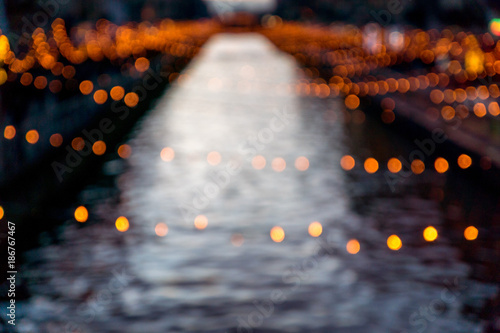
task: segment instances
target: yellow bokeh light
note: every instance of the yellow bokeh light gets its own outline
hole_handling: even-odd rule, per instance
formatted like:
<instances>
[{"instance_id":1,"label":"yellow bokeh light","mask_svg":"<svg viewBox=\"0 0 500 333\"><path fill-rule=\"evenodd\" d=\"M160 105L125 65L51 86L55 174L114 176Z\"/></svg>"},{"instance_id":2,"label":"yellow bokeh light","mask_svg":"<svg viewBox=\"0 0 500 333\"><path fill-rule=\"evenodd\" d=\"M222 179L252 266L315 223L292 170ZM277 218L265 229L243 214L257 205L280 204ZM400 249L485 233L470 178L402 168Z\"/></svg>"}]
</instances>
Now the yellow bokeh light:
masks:
<instances>
[{"instance_id":1,"label":"yellow bokeh light","mask_svg":"<svg viewBox=\"0 0 500 333\"><path fill-rule=\"evenodd\" d=\"M160 154L161 159L166 162L168 162L172 161L175 157L175 151L170 147L167 147L163 148Z\"/></svg>"},{"instance_id":2,"label":"yellow bokeh light","mask_svg":"<svg viewBox=\"0 0 500 333\"><path fill-rule=\"evenodd\" d=\"M465 154L462 154L458 157L457 162L460 168L465 169L469 168L472 164L472 160L471 157Z\"/></svg>"},{"instance_id":3,"label":"yellow bokeh light","mask_svg":"<svg viewBox=\"0 0 500 333\"><path fill-rule=\"evenodd\" d=\"M395 251L399 250L402 246L402 242L400 238L396 235L392 235L388 237L387 241L387 245L390 249Z\"/></svg>"},{"instance_id":4,"label":"yellow bokeh light","mask_svg":"<svg viewBox=\"0 0 500 333\"><path fill-rule=\"evenodd\" d=\"M353 157L349 155L346 155L341 158L340 163L341 167L345 170L348 171L353 169L355 165L355 161Z\"/></svg>"},{"instance_id":5,"label":"yellow bokeh light","mask_svg":"<svg viewBox=\"0 0 500 333\"><path fill-rule=\"evenodd\" d=\"M156 224L155 228L155 232L157 236L162 237L166 236L167 235L169 230L167 225L165 223L161 222L157 224Z\"/></svg>"},{"instance_id":6,"label":"yellow bokeh light","mask_svg":"<svg viewBox=\"0 0 500 333\"><path fill-rule=\"evenodd\" d=\"M4 216L4 210L2 206L0 206L0 221Z\"/></svg>"},{"instance_id":7,"label":"yellow bokeh light","mask_svg":"<svg viewBox=\"0 0 500 333\"><path fill-rule=\"evenodd\" d=\"M443 173L447 171L449 167L447 160L441 157L440 157L436 159L434 164L435 168L438 173Z\"/></svg>"},{"instance_id":8,"label":"yellow bokeh light","mask_svg":"<svg viewBox=\"0 0 500 333\"><path fill-rule=\"evenodd\" d=\"M346 247L347 252L351 254L357 254L360 250L360 245L359 241L355 239L352 239L347 242Z\"/></svg>"},{"instance_id":9,"label":"yellow bokeh light","mask_svg":"<svg viewBox=\"0 0 500 333\"><path fill-rule=\"evenodd\" d=\"M197 229L202 230L206 228L208 224L208 220L206 216L202 215L197 215L194 221L194 225Z\"/></svg>"},{"instance_id":10,"label":"yellow bokeh light","mask_svg":"<svg viewBox=\"0 0 500 333\"><path fill-rule=\"evenodd\" d=\"M75 209L74 216L77 221L82 223L87 221L88 217L88 210L83 206L79 206L79 207Z\"/></svg>"},{"instance_id":11,"label":"yellow bokeh light","mask_svg":"<svg viewBox=\"0 0 500 333\"><path fill-rule=\"evenodd\" d=\"M423 234L424 239L429 242L431 242L437 239L438 238L438 234L437 230L433 227L432 226L428 226L428 227L424 229Z\"/></svg>"},{"instance_id":12,"label":"yellow bokeh light","mask_svg":"<svg viewBox=\"0 0 500 333\"><path fill-rule=\"evenodd\" d=\"M270 234L271 238L273 241L278 243L283 241L285 237L285 233L283 229L284 228L278 227L280 226L276 226L271 229Z\"/></svg>"},{"instance_id":13,"label":"yellow bokeh light","mask_svg":"<svg viewBox=\"0 0 500 333\"><path fill-rule=\"evenodd\" d=\"M367 173L373 174L374 173L378 170L379 166L379 165L376 159L369 157L371 158L366 159L364 163L364 167Z\"/></svg>"},{"instance_id":14,"label":"yellow bokeh light","mask_svg":"<svg viewBox=\"0 0 500 333\"><path fill-rule=\"evenodd\" d=\"M478 236L478 230L477 228L473 226L470 226L465 229L464 234L465 239L469 240L470 241L475 240Z\"/></svg>"},{"instance_id":15,"label":"yellow bokeh light","mask_svg":"<svg viewBox=\"0 0 500 333\"><path fill-rule=\"evenodd\" d=\"M127 218L123 216L119 216L115 222L115 226L118 231L123 232L127 231L129 228L129 222Z\"/></svg>"},{"instance_id":16,"label":"yellow bokeh light","mask_svg":"<svg viewBox=\"0 0 500 333\"><path fill-rule=\"evenodd\" d=\"M318 237L321 235L323 230L322 226L320 222L315 221L315 222L310 223L308 230L309 234L313 237Z\"/></svg>"}]
</instances>

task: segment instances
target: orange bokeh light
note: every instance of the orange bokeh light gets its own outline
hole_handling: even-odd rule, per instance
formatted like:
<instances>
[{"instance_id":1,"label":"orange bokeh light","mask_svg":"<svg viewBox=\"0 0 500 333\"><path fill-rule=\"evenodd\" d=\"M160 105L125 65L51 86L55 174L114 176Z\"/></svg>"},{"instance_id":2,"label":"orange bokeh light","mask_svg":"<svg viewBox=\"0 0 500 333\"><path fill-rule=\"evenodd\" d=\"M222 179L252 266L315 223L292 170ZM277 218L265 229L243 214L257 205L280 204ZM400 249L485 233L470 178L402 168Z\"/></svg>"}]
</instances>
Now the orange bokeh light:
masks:
<instances>
[{"instance_id":1,"label":"orange bokeh light","mask_svg":"<svg viewBox=\"0 0 500 333\"><path fill-rule=\"evenodd\" d=\"M39 135L37 131L35 130L31 130L26 133L26 139L28 143L33 144L37 143L39 139Z\"/></svg>"},{"instance_id":2,"label":"orange bokeh light","mask_svg":"<svg viewBox=\"0 0 500 333\"><path fill-rule=\"evenodd\" d=\"M341 167L345 170L348 171L353 169L355 165L355 161L353 157L349 155L346 155L341 158L340 163Z\"/></svg>"},{"instance_id":3,"label":"orange bokeh light","mask_svg":"<svg viewBox=\"0 0 500 333\"><path fill-rule=\"evenodd\" d=\"M201 230L205 229L206 228L208 224L208 220L206 216L202 215L197 215L194 221L194 225L196 229Z\"/></svg>"},{"instance_id":4,"label":"orange bokeh light","mask_svg":"<svg viewBox=\"0 0 500 333\"><path fill-rule=\"evenodd\" d=\"M364 163L364 167L367 173L373 174L373 173L377 172L378 168L379 168L379 164L376 159L369 157L371 158L367 158Z\"/></svg>"},{"instance_id":5,"label":"orange bokeh light","mask_svg":"<svg viewBox=\"0 0 500 333\"><path fill-rule=\"evenodd\" d=\"M347 252L351 254L357 254L360 250L360 245L359 241L355 239L352 239L347 242L346 247Z\"/></svg>"},{"instance_id":6,"label":"orange bokeh light","mask_svg":"<svg viewBox=\"0 0 500 333\"><path fill-rule=\"evenodd\" d=\"M309 160L305 157L301 156L296 159L295 164L296 169L297 169L300 171L306 171L309 167Z\"/></svg>"},{"instance_id":7,"label":"orange bokeh light","mask_svg":"<svg viewBox=\"0 0 500 333\"><path fill-rule=\"evenodd\" d=\"M161 159L166 162L168 162L172 161L175 157L175 152L172 148L168 147L164 147L166 148L163 148L160 154Z\"/></svg>"},{"instance_id":8,"label":"orange bokeh light","mask_svg":"<svg viewBox=\"0 0 500 333\"><path fill-rule=\"evenodd\" d=\"M280 226L276 226L271 229L270 234L271 238L273 241L278 243L283 241L285 237L285 233L283 229L284 228L278 227Z\"/></svg>"},{"instance_id":9,"label":"orange bokeh light","mask_svg":"<svg viewBox=\"0 0 500 333\"><path fill-rule=\"evenodd\" d=\"M129 222L127 218L123 216L119 216L115 222L115 226L118 231L123 232L127 231L129 228Z\"/></svg>"},{"instance_id":10,"label":"orange bokeh light","mask_svg":"<svg viewBox=\"0 0 500 333\"><path fill-rule=\"evenodd\" d=\"M87 221L88 217L88 211L85 206L80 206L75 210L74 215L74 216L77 221L82 223Z\"/></svg>"},{"instance_id":11,"label":"orange bokeh light","mask_svg":"<svg viewBox=\"0 0 500 333\"><path fill-rule=\"evenodd\" d=\"M308 228L308 233L313 237L318 237L322 234L323 228L320 222L315 221L315 222L310 223L309 227Z\"/></svg>"},{"instance_id":12,"label":"orange bokeh light","mask_svg":"<svg viewBox=\"0 0 500 333\"><path fill-rule=\"evenodd\" d=\"M132 150L130 146L126 144L124 144L119 146L117 151L119 156L124 159L126 159L130 157Z\"/></svg>"}]
</instances>

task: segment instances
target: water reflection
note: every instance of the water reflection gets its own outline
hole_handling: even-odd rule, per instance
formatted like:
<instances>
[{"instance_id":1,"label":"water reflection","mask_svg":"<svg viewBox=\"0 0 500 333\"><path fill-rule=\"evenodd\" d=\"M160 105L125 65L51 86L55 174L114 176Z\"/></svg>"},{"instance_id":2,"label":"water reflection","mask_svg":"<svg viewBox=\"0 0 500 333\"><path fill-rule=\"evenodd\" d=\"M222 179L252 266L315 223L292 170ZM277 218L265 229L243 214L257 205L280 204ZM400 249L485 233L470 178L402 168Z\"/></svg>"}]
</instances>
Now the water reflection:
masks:
<instances>
[{"instance_id":1,"label":"water reflection","mask_svg":"<svg viewBox=\"0 0 500 333\"><path fill-rule=\"evenodd\" d=\"M218 35L210 41L203 52L184 73L185 77L160 100L154 110L137 126L132 139L118 151L122 159L108 162L106 169L127 168L115 179L120 195L95 202L87 207L98 223L74 224L65 228L62 243L37 249L28 257L41 259L27 265L25 270L34 276L28 283L33 296L24 304L24 318L20 320L21 329L33 327L42 332L73 327L89 332L173 332L177 331L222 332L230 329L240 332L264 331L307 332L384 332L405 330L409 332L471 332L479 327L478 322L463 317L461 310L468 295L481 295L481 301L495 293L497 288L468 279L470 267L459 260L459 251L451 246L443 227L442 212L437 202L419 193L419 179L410 177L396 195L390 193L381 171L382 159L378 157L389 140L366 121L355 122L346 134L343 119L344 105L335 100L299 99L290 88L296 81L296 65L291 58L278 52L262 37L251 35ZM75 211L76 220L87 220L88 210L80 207ZM436 170L446 170L448 161L436 161ZM351 97L345 106L355 109L360 103ZM465 238L477 238L477 230L467 229ZM401 169L401 162L391 160L389 169Z\"/></svg>"}]
</instances>

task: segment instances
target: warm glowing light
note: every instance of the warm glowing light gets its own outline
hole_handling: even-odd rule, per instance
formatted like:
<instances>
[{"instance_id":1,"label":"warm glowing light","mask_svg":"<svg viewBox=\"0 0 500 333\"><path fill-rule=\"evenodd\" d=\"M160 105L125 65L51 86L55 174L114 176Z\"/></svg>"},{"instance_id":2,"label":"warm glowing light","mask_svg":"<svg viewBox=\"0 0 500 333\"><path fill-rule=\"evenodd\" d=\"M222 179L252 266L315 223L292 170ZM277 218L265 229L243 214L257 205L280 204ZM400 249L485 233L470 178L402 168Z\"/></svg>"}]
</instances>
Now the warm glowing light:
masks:
<instances>
[{"instance_id":1,"label":"warm glowing light","mask_svg":"<svg viewBox=\"0 0 500 333\"><path fill-rule=\"evenodd\" d=\"M88 217L88 211L84 206L80 206L75 210L74 215L75 219L79 222L83 223L87 221Z\"/></svg>"},{"instance_id":2,"label":"warm glowing light","mask_svg":"<svg viewBox=\"0 0 500 333\"><path fill-rule=\"evenodd\" d=\"M102 89L100 89L95 92L93 97L95 102L98 104L104 104L106 101L108 97L108 95L106 91Z\"/></svg>"},{"instance_id":3,"label":"warm glowing light","mask_svg":"<svg viewBox=\"0 0 500 333\"><path fill-rule=\"evenodd\" d=\"M469 240L470 241L475 240L478 236L478 230L477 228L473 226L470 226L465 229L464 234L465 239Z\"/></svg>"},{"instance_id":4,"label":"warm glowing light","mask_svg":"<svg viewBox=\"0 0 500 333\"><path fill-rule=\"evenodd\" d=\"M428 226L423 232L423 236L426 241L431 242L437 239L438 238L438 234L437 230L433 227L432 226Z\"/></svg>"},{"instance_id":5,"label":"warm glowing light","mask_svg":"<svg viewBox=\"0 0 500 333\"><path fill-rule=\"evenodd\" d=\"M4 210L2 206L0 206L0 221L4 216Z\"/></svg>"},{"instance_id":6,"label":"warm glowing light","mask_svg":"<svg viewBox=\"0 0 500 333\"><path fill-rule=\"evenodd\" d=\"M196 229L202 230L206 228L208 224L208 220L206 216L202 215L198 215L195 219L194 221L194 225Z\"/></svg>"},{"instance_id":7,"label":"warm glowing light","mask_svg":"<svg viewBox=\"0 0 500 333\"><path fill-rule=\"evenodd\" d=\"M340 163L341 167L345 170L348 171L353 169L355 165L355 161L353 157L349 155L346 155L341 158Z\"/></svg>"},{"instance_id":8,"label":"warm glowing light","mask_svg":"<svg viewBox=\"0 0 500 333\"><path fill-rule=\"evenodd\" d=\"M60 147L63 142L63 138L61 134L57 133L54 134L53 133L49 139L50 144L54 147Z\"/></svg>"},{"instance_id":9,"label":"warm glowing light","mask_svg":"<svg viewBox=\"0 0 500 333\"><path fill-rule=\"evenodd\" d=\"M447 160L441 157L440 157L436 159L434 164L435 168L438 173L443 173L447 171L449 167Z\"/></svg>"},{"instance_id":10,"label":"warm glowing light","mask_svg":"<svg viewBox=\"0 0 500 333\"><path fill-rule=\"evenodd\" d=\"M418 159L416 159L412 161L411 165L411 169L414 174L421 174L425 170L425 166L424 162Z\"/></svg>"},{"instance_id":11,"label":"warm glowing light","mask_svg":"<svg viewBox=\"0 0 500 333\"><path fill-rule=\"evenodd\" d=\"M358 97L355 95L348 95L345 99L345 103L346 107L352 110L356 109L360 105L360 101Z\"/></svg>"},{"instance_id":12,"label":"warm glowing light","mask_svg":"<svg viewBox=\"0 0 500 333\"><path fill-rule=\"evenodd\" d=\"M82 137L77 137L73 139L71 145L73 149L77 151L81 151L85 146L85 142Z\"/></svg>"},{"instance_id":13,"label":"warm glowing light","mask_svg":"<svg viewBox=\"0 0 500 333\"><path fill-rule=\"evenodd\" d=\"M455 111L453 107L449 106L444 106L441 111L441 116L442 114L443 119L448 120L450 120L454 118L455 116Z\"/></svg>"},{"instance_id":14,"label":"warm glowing light","mask_svg":"<svg viewBox=\"0 0 500 333\"><path fill-rule=\"evenodd\" d=\"M355 239L352 239L347 242L346 247L347 252L351 254L357 254L360 250L360 245L359 241Z\"/></svg>"},{"instance_id":15,"label":"warm glowing light","mask_svg":"<svg viewBox=\"0 0 500 333\"><path fill-rule=\"evenodd\" d=\"M32 74L26 72L22 74L20 81L22 85L27 86L31 84L33 80L33 78Z\"/></svg>"},{"instance_id":16,"label":"warm glowing light","mask_svg":"<svg viewBox=\"0 0 500 333\"><path fill-rule=\"evenodd\" d=\"M134 107L138 104L139 100L139 98L137 94L133 92L132 92L125 94L124 100L125 104L129 107Z\"/></svg>"},{"instance_id":17,"label":"warm glowing light","mask_svg":"<svg viewBox=\"0 0 500 333\"><path fill-rule=\"evenodd\" d=\"M500 18L495 18L491 20L489 26L491 33L496 36L500 36Z\"/></svg>"},{"instance_id":18,"label":"warm glowing light","mask_svg":"<svg viewBox=\"0 0 500 333\"><path fill-rule=\"evenodd\" d=\"M271 229L270 234L271 238L274 242L278 242L278 243L283 241L285 237L285 233L283 229L284 228L278 227L280 226L276 226Z\"/></svg>"},{"instance_id":19,"label":"warm glowing light","mask_svg":"<svg viewBox=\"0 0 500 333\"><path fill-rule=\"evenodd\" d=\"M309 160L305 157L301 156L296 159L295 164L296 169L297 169L300 171L306 171L309 167Z\"/></svg>"},{"instance_id":20,"label":"warm glowing light","mask_svg":"<svg viewBox=\"0 0 500 333\"><path fill-rule=\"evenodd\" d=\"M163 148L160 154L161 159L166 162L168 162L172 161L175 157L175 153L173 149L169 147L164 147L166 148Z\"/></svg>"},{"instance_id":21,"label":"warm glowing light","mask_svg":"<svg viewBox=\"0 0 500 333\"><path fill-rule=\"evenodd\" d=\"M384 110L381 115L381 118L384 123L389 124L395 121L395 115L393 111L389 110Z\"/></svg>"},{"instance_id":22,"label":"warm glowing light","mask_svg":"<svg viewBox=\"0 0 500 333\"><path fill-rule=\"evenodd\" d=\"M378 170L379 166L379 165L376 159L369 157L371 158L366 159L364 163L364 167L367 173L373 174L374 173Z\"/></svg>"},{"instance_id":23,"label":"warm glowing light","mask_svg":"<svg viewBox=\"0 0 500 333\"><path fill-rule=\"evenodd\" d=\"M150 64L149 60L143 57L139 57L135 62L135 66L136 70L140 72L144 72L149 69Z\"/></svg>"},{"instance_id":24,"label":"warm glowing light","mask_svg":"<svg viewBox=\"0 0 500 333\"><path fill-rule=\"evenodd\" d=\"M231 237L231 241L232 245L236 247L240 247L244 242L244 238L243 235L239 234L233 234Z\"/></svg>"},{"instance_id":25,"label":"warm glowing light","mask_svg":"<svg viewBox=\"0 0 500 333\"><path fill-rule=\"evenodd\" d=\"M493 116L497 116L500 115L500 108L498 103L496 102L492 102L488 105L488 109L489 113Z\"/></svg>"},{"instance_id":26,"label":"warm glowing light","mask_svg":"<svg viewBox=\"0 0 500 333\"><path fill-rule=\"evenodd\" d=\"M120 86L114 86L110 91L110 95L113 100L117 101L123 98L125 94L124 88L123 88Z\"/></svg>"},{"instance_id":27,"label":"warm glowing light","mask_svg":"<svg viewBox=\"0 0 500 333\"><path fill-rule=\"evenodd\" d=\"M431 91L430 96L431 101L436 104L440 104L443 100L444 98L444 94L441 90L435 89Z\"/></svg>"},{"instance_id":28,"label":"warm glowing light","mask_svg":"<svg viewBox=\"0 0 500 333\"><path fill-rule=\"evenodd\" d=\"M44 89L47 85L47 79L43 76L39 76L35 78L34 82L34 86L38 89Z\"/></svg>"},{"instance_id":29,"label":"warm glowing light","mask_svg":"<svg viewBox=\"0 0 500 333\"><path fill-rule=\"evenodd\" d=\"M123 232L127 231L129 228L129 222L127 218L123 216L119 216L115 222L115 226L118 231Z\"/></svg>"},{"instance_id":30,"label":"warm glowing light","mask_svg":"<svg viewBox=\"0 0 500 333\"><path fill-rule=\"evenodd\" d=\"M315 222L310 223L308 230L309 234L313 237L317 237L321 235L323 230L322 226L320 222L315 221Z\"/></svg>"},{"instance_id":31,"label":"warm glowing light","mask_svg":"<svg viewBox=\"0 0 500 333\"><path fill-rule=\"evenodd\" d=\"M399 172L402 168L402 163L396 158L390 158L387 164L388 169L391 173L395 173Z\"/></svg>"},{"instance_id":32,"label":"warm glowing light","mask_svg":"<svg viewBox=\"0 0 500 333\"><path fill-rule=\"evenodd\" d=\"M94 153L94 154L98 155L102 155L105 153L106 149L106 144L102 141L97 141L93 144L92 149Z\"/></svg>"},{"instance_id":33,"label":"warm glowing light","mask_svg":"<svg viewBox=\"0 0 500 333\"><path fill-rule=\"evenodd\" d=\"M37 131L35 130L31 130L26 133L26 139L28 143L33 144L37 143L39 139L39 135Z\"/></svg>"},{"instance_id":34,"label":"warm glowing light","mask_svg":"<svg viewBox=\"0 0 500 333\"><path fill-rule=\"evenodd\" d=\"M16 130L14 126L10 125L9 125L5 127L4 132L4 137L9 140L13 139L14 138L16 134Z\"/></svg>"},{"instance_id":35,"label":"warm glowing light","mask_svg":"<svg viewBox=\"0 0 500 333\"><path fill-rule=\"evenodd\" d=\"M272 169L277 172L282 172L286 167L286 162L283 158L279 157L276 158L272 160Z\"/></svg>"},{"instance_id":36,"label":"warm glowing light","mask_svg":"<svg viewBox=\"0 0 500 333\"><path fill-rule=\"evenodd\" d=\"M93 88L94 87L92 82L88 80L85 80L80 83L79 88L82 94L84 95L88 95L92 92Z\"/></svg>"},{"instance_id":37,"label":"warm glowing light","mask_svg":"<svg viewBox=\"0 0 500 333\"><path fill-rule=\"evenodd\" d=\"M390 249L395 251L399 250L402 246L402 243L400 238L396 235L392 235L388 237L387 241L387 245Z\"/></svg>"},{"instance_id":38,"label":"warm glowing light","mask_svg":"<svg viewBox=\"0 0 500 333\"><path fill-rule=\"evenodd\" d=\"M265 167L266 163L266 159L261 155L256 155L252 160L252 167L257 170L261 170Z\"/></svg>"},{"instance_id":39,"label":"warm glowing light","mask_svg":"<svg viewBox=\"0 0 500 333\"><path fill-rule=\"evenodd\" d=\"M458 158L457 162L460 168L465 169L469 168L472 164L472 160L471 157L465 154L461 154Z\"/></svg>"},{"instance_id":40,"label":"warm glowing light","mask_svg":"<svg viewBox=\"0 0 500 333\"><path fill-rule=\"evenodd\" d=\"M119 156L124 159L126 159L130 157L132 150L130 146L126 144L122 144L124 145L120 145L117 151Z\"/></svg>"},{"instance_id":41,"label":"warm glowing light","mask_svg":"<svg viewBox=\"0 0 500 333\"><path fill-rule=\"evenodd\" d=\"M480 118L484 117L487 113L487 111L485 105L482 103L478 103L474 105L473 110L474 114L478 117Z\"/></svg>"},{"instance_id":42,"label":"warm glowing light","mask_svg":"<svg viewBox=\"0 0 500 333\"><path fill-rule=\"evenodd\" d=\"M207 157L207 161L210 165L214 166L218 165L221 161L221 157L220 153L216 151L211 151L213 152L208 153Z\"/></svg>"},{"instance_id":43,"label":"warm glowing light","mask_svg":"<svg viewBox=\"0 0 500 333\"><path fill-rule=\"evenodd\" d=\"M155 228L155 232L157 236L162 237L166 236L167 235L169 230L167 225L165 223L161 222L157 224L156 224Z\"/></svg>"}]
</instances>

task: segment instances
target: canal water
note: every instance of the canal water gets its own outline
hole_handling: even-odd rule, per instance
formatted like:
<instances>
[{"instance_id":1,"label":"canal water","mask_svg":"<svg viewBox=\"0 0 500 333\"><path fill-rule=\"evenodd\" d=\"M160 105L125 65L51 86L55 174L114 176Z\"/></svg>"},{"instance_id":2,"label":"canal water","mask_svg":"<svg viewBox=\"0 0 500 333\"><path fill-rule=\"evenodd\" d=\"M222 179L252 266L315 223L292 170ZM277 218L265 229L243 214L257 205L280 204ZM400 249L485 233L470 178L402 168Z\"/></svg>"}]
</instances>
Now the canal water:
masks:
<instances>
[{"instance_id":1,"label":"canal water","mask_svg":"<svg viewBox=\"0 0 500 333\"><path fill-rule=\"evenodd\" d=\"M148 115L136 127L127 142L132 152L128 159L111 158L104 165L98 181L84 188L71 210L85 204L90 214L88 222L67 221L60 229L57 243L42 235L41 246L26 253L26 264L21 268L30 297L18 304L18 332L419 332L481 332L484 326L479 317L488 299L496 295L498 287L474 274L474 266L464 260L463 249L454 245L460 237L444 228L450 213L442 204L447 194L446 177L427 169L424 174L407 177L391 190L384 173L387 156L399 156L409 145L380 128L379 123L363 114L348 122L342 100L297 97L295 85L301 77L296 63L260 35L215 35ZM369 155L379 159L380 171L369 175L361 165ZM422 230L431 224L441 233L434 243L425 243ZM397 234L404 243L399 251L391 251L385 242L390 234ZM344 171L339 163L343 155L352 155L357 163L351 171ZM312 222L320 222L323 231L319 237L312 237L307 229ZM275 243L269 233L274 226L282 228L285 239ZM118 231L115 222L122 215L130 224L125 232ZM359 252L350 254L345 245L352 239L359 241ZM282 240L281 229L274 229L273 239ZM356 252L355 241L349 251ZM320 233L317 226L311 233Z\"/></svg>"}]
</instances>

